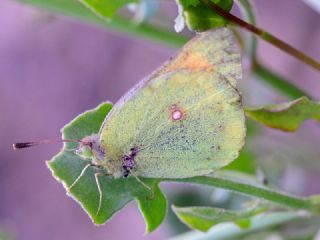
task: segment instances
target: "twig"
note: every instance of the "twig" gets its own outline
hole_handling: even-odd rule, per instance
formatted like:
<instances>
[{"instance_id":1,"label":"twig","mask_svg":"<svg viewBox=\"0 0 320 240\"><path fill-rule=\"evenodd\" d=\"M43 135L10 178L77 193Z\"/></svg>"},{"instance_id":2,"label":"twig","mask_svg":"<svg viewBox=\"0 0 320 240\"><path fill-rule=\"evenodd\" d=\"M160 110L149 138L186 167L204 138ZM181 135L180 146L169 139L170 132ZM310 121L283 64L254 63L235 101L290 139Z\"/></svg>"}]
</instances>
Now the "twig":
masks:
<instances>
[{"instance_id":1,"label":"twig","mask_svg":"<svg viewBox=\"0 0 320 240\"><path fill-rule=\"evenodd\" d=\"M257 35L264 40L268 42L282 50L294 57L314 68L318 70L320 70L320 63L316 60L308 56L302 52L293 47L269 33L264 30L257 27L251 24L246 22L239 18L226 11L217 5L209 1L207 1L201 0L205 3L214 11L228 20L233 23Z\"/></svg>"}]
</instances>

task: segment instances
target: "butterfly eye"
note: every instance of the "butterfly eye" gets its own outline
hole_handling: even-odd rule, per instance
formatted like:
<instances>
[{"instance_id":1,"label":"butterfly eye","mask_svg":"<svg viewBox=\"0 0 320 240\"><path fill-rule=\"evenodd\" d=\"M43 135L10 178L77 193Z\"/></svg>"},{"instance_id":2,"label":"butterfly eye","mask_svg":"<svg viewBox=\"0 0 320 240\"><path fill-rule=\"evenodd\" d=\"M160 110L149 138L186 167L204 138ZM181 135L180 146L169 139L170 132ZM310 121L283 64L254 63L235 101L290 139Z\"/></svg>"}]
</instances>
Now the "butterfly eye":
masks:
<instances>
[{"instance_id":1,"label":"butterfly eye","mask_svg":"<svg viewBox=\"0 0 320 240\"><path fill-rule=\"evenodd\" d=\"M125 155L121 158L123 158L123 160L128 161L130 159L129 156Z\"/></svg>"},{"instance_id":2,"label":"butterfly eye","mask_svg":"<svg viewBox=\"0 0 320 240\"><path fill-rule=\"evenodd\" d=\"M93 143L90 141L91 142L87 141L83 141L82 144L82 146L84 146L88 147L92 149L93 147Z\"/></svg>"}]
</instances>

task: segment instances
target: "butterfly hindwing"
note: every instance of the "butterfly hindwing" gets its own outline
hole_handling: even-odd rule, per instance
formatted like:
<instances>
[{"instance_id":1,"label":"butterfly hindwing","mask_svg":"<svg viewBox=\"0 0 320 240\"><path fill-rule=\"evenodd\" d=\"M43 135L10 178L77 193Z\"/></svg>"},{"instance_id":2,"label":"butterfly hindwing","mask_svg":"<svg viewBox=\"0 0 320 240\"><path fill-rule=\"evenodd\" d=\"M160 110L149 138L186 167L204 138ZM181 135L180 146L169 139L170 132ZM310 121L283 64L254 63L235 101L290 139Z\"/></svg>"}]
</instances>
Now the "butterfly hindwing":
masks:
<instances>
[{"instance_id":1,"label":"butterfly hindwing","mask_svg":"<svg viewBox=\"0 0 320 240\"><path fill-rule=\"evenodd\" d=\"M200 35L184 47L179 54L149 78L141 83L116 104L112 111L107 117L101 131L101 142L106 148L106 166L114 175L118 175L121 170L122 156L129 153L130 149L134 147L138 149L138 153L135 159L136 165L134 170L137 175L147 177L166 177L181 178L207 174L226 165L236 158L244 142L245 132L244 114L241 103L241 97L235 86L235 81L241 77L241 68L240 57L229 31L225 29L219 29Z\"/></svg>"}]
</instances>

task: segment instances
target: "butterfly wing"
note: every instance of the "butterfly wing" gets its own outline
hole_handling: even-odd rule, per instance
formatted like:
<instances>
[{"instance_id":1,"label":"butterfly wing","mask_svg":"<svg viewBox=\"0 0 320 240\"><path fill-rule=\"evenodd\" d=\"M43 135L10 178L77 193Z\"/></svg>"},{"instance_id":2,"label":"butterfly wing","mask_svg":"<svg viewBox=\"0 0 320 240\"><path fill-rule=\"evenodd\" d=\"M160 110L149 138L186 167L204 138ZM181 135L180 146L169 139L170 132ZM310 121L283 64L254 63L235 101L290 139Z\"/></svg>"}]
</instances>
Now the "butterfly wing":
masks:
<instances>
[{"instance_id":1,"label":"butterfly wing","mask_svg":"<svg viewBox=\"0 0 320 240\"><path fill-rule=\"evenodd\" d=\"M116 176L120 175L123 155L129 153L132 147L136 147L138 152L135 158L136 165L135 170L137 175L146 177L173 178L181 178L207 174L226 165L236 158L244 143L245 133L245 120L239 92L235 88L236 79L241 78L241 70L240 57L232 38L231 33L226 29L218 29L200 35L184 47L180 53L163 67L128 93L115 106L106 119L102 127L100 139L106 150L106 168Z\"/></svg>"}]
</instances>

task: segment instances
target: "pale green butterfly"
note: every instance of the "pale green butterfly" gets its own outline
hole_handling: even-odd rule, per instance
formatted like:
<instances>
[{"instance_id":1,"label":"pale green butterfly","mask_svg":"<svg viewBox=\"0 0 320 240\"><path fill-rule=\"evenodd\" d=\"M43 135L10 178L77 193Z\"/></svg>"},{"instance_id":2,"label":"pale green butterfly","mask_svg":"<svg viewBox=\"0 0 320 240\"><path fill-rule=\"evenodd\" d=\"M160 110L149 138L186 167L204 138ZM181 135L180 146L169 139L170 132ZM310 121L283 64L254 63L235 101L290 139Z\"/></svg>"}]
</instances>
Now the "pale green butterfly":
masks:
<instances>
[{"instance_id":1,"label":"pale green butterfly","mask_svg":"<svg viewBox=\"0 0 320 240\"><path fill-rule=\"evenodd\" d=\"M184 178L208 174L228 164L238 156L240 150L244 144L246 130L244 111L241 102L241 96L236 87L236 82L242 78L242 72L240 52L236 45L231 31L226 28L220 28L199 34L188 43L172 58L163 66L141 82L119 100L105 119L98 134L88 136L79 141L80 145L77 152L81 156L92 159L92 163L87 165L69 188L70 189L76 184L90 166L94 166L104 170L106 175L111 175L115 178L133 176L146 187L151 189L140 180L139 176L149 178ZM101 207L102 195L98 178L101 173L96 173L96 180L100 196L98 213ZM18 148L25 147L27 143L14 146Z\"/></svg>"}]
</instances>

